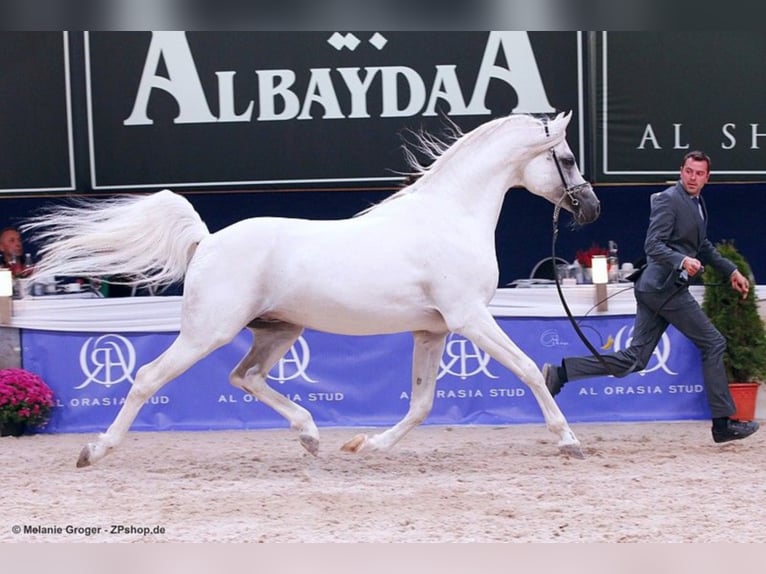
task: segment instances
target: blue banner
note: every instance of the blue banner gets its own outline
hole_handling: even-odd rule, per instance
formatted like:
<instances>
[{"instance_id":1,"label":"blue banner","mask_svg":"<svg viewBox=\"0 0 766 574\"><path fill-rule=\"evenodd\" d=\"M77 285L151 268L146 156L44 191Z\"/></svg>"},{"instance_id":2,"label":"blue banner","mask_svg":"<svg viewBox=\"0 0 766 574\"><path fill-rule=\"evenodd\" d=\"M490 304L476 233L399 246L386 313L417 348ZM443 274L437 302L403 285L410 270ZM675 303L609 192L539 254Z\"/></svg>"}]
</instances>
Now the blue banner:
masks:
<instances>
[{"instance_id":1,"label":"blue banner","mask_svg":"<svg viewBox=\"0 0 766 574\"><path fill-rule=\"evenodd\" d=\"M412 336L408 334L350 337L307 330L269 374L269 385L310 411L318 426L391 426L401 419L409 407ZM101 432L114 420L140 366L156 358L175 339L175 333L67 333L37 330L22 330L23 367L41 376L55 392L57 405L45 432ZM570 422L685 420L708 418L699 353L691 342L671 327L664 335L645 371L622 378L604 377L568 383L556 400ZM136 430L182 430L276 428L288 426L280 415L229 383L228 376L250 347L252 335L245 329L230 344L218 350L160 389L143 407L132 428ZM464 338L450 334L443 354L433 409L425 424L502 424L543 422L542 414L530 390L517 377ZM498 318L500 326L539 366L546 362L558 364L563 356L589 353L567 320L560 318ZM604 352L625 348L630 342L633 316L586 318L580 325L593 344Z\"/></svg>"}]
</instances>

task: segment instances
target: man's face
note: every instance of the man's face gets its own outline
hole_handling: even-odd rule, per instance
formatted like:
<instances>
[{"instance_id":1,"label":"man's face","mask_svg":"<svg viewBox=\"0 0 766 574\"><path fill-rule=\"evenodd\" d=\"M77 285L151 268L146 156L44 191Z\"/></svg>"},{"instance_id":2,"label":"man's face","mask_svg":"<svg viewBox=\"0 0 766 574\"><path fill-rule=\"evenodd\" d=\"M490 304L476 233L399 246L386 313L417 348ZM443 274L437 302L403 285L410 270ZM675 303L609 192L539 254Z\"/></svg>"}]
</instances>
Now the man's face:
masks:
<instances>
[{"instance_id":1,"label":"man's face","mask_svg":"<svg viewBox=\"0 0 766 574\"><path fill-rule=\"evenodd\" d=\"M23 248L21 238L19 233L15 231L5 231L0 238L0 249L5 253L12 254L18 256L22 255Z\"/></svg>"},{"instance_id":2,"label":"man's face","mask_svg":"<svg viewBox=\"0 0 766 574\"><path fill-rule=\"evenodd\" d=\"M697 196L709 179L708 163L704 161L698 161L690 158L686 160L681 169L680 175L683 186L688 193L693 196Z\"/></svg>"}]
</instances>

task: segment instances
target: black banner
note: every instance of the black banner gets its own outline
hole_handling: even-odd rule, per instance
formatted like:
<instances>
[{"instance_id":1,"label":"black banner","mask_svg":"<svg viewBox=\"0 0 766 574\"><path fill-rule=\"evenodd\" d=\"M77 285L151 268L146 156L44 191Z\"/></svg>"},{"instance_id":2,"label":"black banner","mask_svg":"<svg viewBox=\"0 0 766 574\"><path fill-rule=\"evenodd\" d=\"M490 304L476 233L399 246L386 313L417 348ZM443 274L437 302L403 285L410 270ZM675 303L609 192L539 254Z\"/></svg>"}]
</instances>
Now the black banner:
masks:
<instances>
[{"instance_id":1,"label":"black banner","mask_svg":"<svg viewBox=\"0 0 766 574\"><path fill-rule=\"evenodd\" d=\"M70 73L68 57L67 32L2 32L0 39L0 193L74 190L74 154L72 146L72 119L70 101Z\"/></svg>"},{"instance_id":2,"label":"black banner","mask_svg":"<svg viewBox=\"0 0 766 574\"><path fill-rule=\"evenodd\" d=\"M683 154L694 149L701 149L712 157L714 181L739 181L766 180L766 75L762 72L766 57L766 35L760 32L729 31L723 32L612 32L600 34L597 43L600 56L598 82L598 120L594 130L599 168L597 180L607 182L658 182L677 178Z\"/></svg>"},{"instance_id":3,"label":"black banner","mask_svg":"<svg viewBox=\"0 0 766 574\"><path fill-rule=\"evenodd\" d=\"M580 36L577 32L292 32L248 32L242 33L184 32L141 33L93 32L85 35L91 139L90 169L93 189L180 187L244 187L250 189L372 188L392 185L401 179L399 172L405 171L400 137L407 128L441 133L449 119L466 131L494 117L514 112L574 111L569 140L578 156L583 138L580 111L583 105Z\"/></svg>"},{"instance_id":4,"label":"black banner","mask_svg":"<svg viewBox=\"0 0 766 574\"><path fill-rule=\"evenodd\" d=\"M2 32L0 38L0 193L76 190L124 190L167 187L194 189L371 189L396 187L405 168L400 137L410 129L441 133L449 119L466 131L494 117L514 112L575 111L568 137L588 177L597 183L656 183L676 179L681 156L690 149L702 149L713 157L713 181L766 181L766 76L760 71L766 56L766 36L755 32L698 32L280 32L91 32Z\"/></svg>"}]
</instances>

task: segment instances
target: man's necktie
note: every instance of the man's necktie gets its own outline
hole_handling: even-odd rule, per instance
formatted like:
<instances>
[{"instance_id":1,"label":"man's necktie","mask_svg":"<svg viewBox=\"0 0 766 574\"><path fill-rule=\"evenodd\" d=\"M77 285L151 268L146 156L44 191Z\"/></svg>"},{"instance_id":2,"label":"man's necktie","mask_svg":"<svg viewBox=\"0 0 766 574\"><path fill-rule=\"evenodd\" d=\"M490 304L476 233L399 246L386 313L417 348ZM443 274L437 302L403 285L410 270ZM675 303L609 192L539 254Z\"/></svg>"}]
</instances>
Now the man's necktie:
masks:
<instances>
[{"instance_id":1,"label":"man's necktie","mask_svg":"<svg viewBox=\"0 0 766 574\"><path fill-rule=\"evenodd\" d=\"M692 199L696 206L700 216L703 221L705 220L704 211L702 207L701 203L698 197L693 197Z\"/></svg>"}]
</instances>

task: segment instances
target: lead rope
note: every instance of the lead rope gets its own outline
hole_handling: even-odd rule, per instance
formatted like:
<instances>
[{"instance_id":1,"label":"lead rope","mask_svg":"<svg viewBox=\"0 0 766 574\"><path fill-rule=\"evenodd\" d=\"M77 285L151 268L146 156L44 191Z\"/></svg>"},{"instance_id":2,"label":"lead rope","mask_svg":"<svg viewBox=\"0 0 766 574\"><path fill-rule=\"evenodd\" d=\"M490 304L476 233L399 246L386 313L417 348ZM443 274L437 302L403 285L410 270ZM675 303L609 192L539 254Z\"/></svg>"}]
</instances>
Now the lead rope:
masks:
<instances>
[{"instance_id":1,"label":"lead rope","mask_svg":"<svg viewBox=\"0 0 766 574\"><path fill-rule=\"evenodd\" d=\"M622 373L617 374L598 351L590 342L580 328L578 323L573 316L563 294L558 274L554 272L554 280L558 294L565 312L575 331L590 352L604 367L607 373L616 377L624 376L634 371L639 361L638 356L629 368ZM555 247L558 235L558 222L562 201L568 197L573 208L579 204L576 194L589 184L585 183L569 188L554 148L550 148L551 154L564 188L564 193L559 201L555 204L553 216L552 245L551 249L552 259L552 265L555 265L556 257ZM655 316L659 316L661 309L687 284L681 281L677 287L659 307L655 312ZM547 116L542 121L546 136L550 138L550 132L547 121ZM584 318L598 305L598 303L585 313ZM612 295L606 296L605 300L624 291L618 291ZM722 284L707 284L705 286L719 286Z\"/></svg>"},{"instance_id":2,"label":"lead rope","mask_svg":"<svg viewBox=\"0 0 766 574\"><path fill-rule=\"evenodd\" d=\"M555 265L556 258L555 247L558 235L558 223L561 206L561 202L568 197L573 208L580 204L576 196L577 192L589 184L585 183L570 188L567 184L567 182L555 151L552 147L550 150L555 165L559 174L565 192L559 201L555 204L553 216L552 245L551 249L552 255L552 265ZM593 356L597 358L604 367L607 373L613 376L618 376L608 364L604 358L590 342L584 334L573 316L564 296L558 275L559 274L554 272L554 279L557 291L560 299L568 318L577 334ZM543 122L543 124L546 136L550 137L550 132L546 117ZM636 366L638 362L638 357L633 364L624 374L630 373Z\"/></svg>"},{"instance_id":3,"label":"lead rope","mask_svg":"<svg viewBox=\"0 0 766 574\"><path fill-rule=\"evenodd\" d=\"M592 355L602 364L609 375L617 377L624 376L634 371L639 359L637 356L631 366L622 373L615 373L611 366L606 362L603 356L590 342L580 328L578 323L573 316L564 296L558 276L558 273L554 273L554 280L559 297L567 316L575 331ZM552 262L556 262L556 256L555 247L558 236L558 225L561 203L565 196L562 196L562 199L554 206L552 237ZM659 315L662 308L685 286L682 282L668 297L655 312L655 316ZM710 284L704 284L706 288L713 286L718 287L726 284L723 283L712 283ZM585 317L599 304L596 304L587 311ZM605 300L615 295L625 290L609 295Z\"/></svg>"},{"instance_id":4,"label":"lead rope","mask_svg":"<svg viewBox=\"0 0 766 574\"><path fill-rule=\"evenodd\" d=\"M558 275L558 273L554 273L554 279L557 291L563 307L568 318L578 336L593 356L596 357L610 375L616 376L612 369L607 363L604 358L592 344L585 335L570 310L563 293ZM558 223L561 206L561 202L564 196L554 207L552 237L552 261L555 262L556 258L555 248L558 235ZM637 359L626 373L632 371L637 362Z\"/></svg>"}]
</instances>

